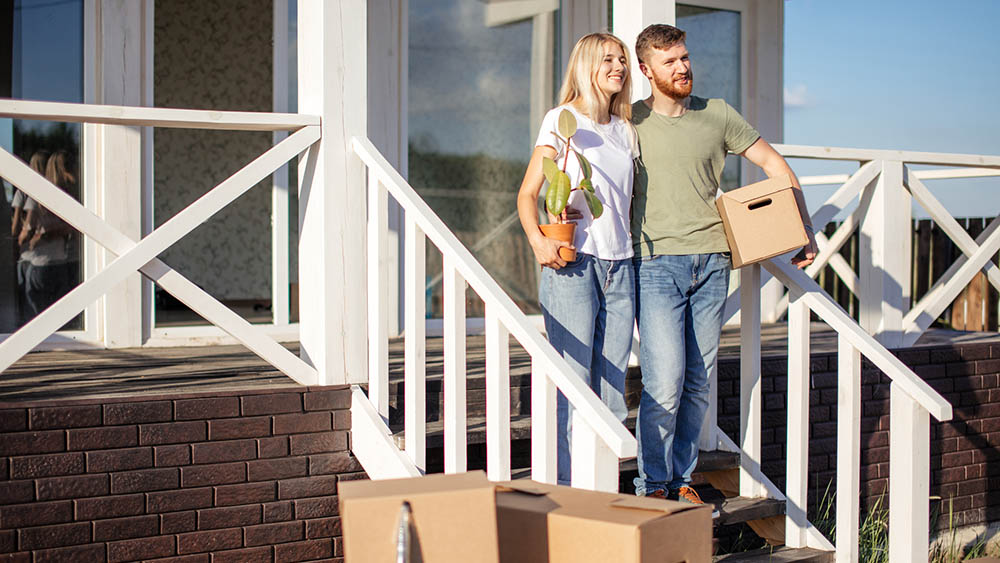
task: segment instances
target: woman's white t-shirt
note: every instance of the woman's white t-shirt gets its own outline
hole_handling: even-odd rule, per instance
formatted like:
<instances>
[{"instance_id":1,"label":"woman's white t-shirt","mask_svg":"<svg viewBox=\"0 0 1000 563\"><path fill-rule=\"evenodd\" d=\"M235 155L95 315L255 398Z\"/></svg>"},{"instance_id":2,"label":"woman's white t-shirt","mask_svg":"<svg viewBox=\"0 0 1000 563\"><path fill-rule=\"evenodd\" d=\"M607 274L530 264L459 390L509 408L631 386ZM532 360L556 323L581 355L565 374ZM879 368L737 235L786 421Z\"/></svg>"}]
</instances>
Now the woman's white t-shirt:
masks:
<instances>
[{"instance_id":1,"label":"woman's white t-shirt","mask_svg":"<svg viewBox=\"0 0 1000 563\"><path fill-rule=\"evenodd\" d=\"M591 179L596 194L603 204L603 214L595 220L580 190L573 190L568 205L582 213L582 219L576 221L574 245L578 251L606 260L621 260L633 257L629 215L633 183L633 161L632 144L627 122L612 114L609 124L596 123L570 105L553 108L545 115L535 146L550 146L557 151L556 163L561 170L566 162L566 171L574 188L580 184L582 173L578 160L571 153L567 161L565 143L556 136L558 117L563 109L570 109L577 121L577 131L570 141L571 145L589 161L593 169Z\"/></svg>"}]
</instances>

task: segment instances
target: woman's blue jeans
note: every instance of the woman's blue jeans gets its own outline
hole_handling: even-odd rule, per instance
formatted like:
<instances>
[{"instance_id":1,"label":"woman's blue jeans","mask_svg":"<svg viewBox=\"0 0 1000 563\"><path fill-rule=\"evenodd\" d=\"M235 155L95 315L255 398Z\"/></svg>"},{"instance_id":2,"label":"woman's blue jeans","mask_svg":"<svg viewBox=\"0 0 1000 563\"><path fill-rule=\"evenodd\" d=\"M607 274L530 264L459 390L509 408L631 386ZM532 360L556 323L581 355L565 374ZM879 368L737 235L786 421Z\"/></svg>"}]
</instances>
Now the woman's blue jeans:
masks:
<instances>
[{"instance_id":1,"label":"woman's blue jeans","mask_svg":"<svg viewBox=\"0 0 1000 563\"><path fill-rule=\"evenodd\" d=\"M689 483L698 458L698 443L708 404L710 388L709 371L716 360L721 331L723 308L728 291L730 268L729 253L691 255L658 255L634 259L643 390L641 395L637 426L639 476L635 480L636 494L643 495L659 490L672 490Z\"/></svg>"},{"instance_id":2,"label":"woman's blue jeans","mask_svg":"<svg viewBox=\"0 0 1000 563\"><path fill-rule=\"evenodd\" d=\"M604 260L578 252L578 259L559 270L543 268L539 291L539 297L549 342L567 361L575 374L585 381L620 420L625 421L627 410L624 397L625 376L631 347L635 313L634 275L630 259L614 261ZM560 391L557 402L558 483L569 485L571 480L571 466L570 449L572 408Z\"/></svg>"}]
</instances>

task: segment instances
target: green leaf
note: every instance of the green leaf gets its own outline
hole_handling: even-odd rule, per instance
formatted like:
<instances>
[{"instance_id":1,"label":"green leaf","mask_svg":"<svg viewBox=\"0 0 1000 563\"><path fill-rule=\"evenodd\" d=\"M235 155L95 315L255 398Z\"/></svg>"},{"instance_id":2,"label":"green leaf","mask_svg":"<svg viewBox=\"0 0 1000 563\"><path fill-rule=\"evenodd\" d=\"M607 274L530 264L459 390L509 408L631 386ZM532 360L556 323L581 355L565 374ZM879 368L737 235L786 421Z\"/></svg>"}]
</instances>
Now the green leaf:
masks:
<instances>
[{"instance_id":1,"label":"green leaf","mask_svg":"<svg viewBox=\"0 0 1000 563\"><path fill-rule=\"evenodd\" d=\"M599 217L603 214L603 205L598 197L593 193L585 189L583 192L589 208L592 214L595 219Z\"/></svg>"},{"instance_id":2,"label":"green leaf","mask_svg":"<svg viewBox=\"0 0 1000 563\"><path fill-rule=\"evenodd\" d=\"M558 131L567 141L577 130L577 122L573 114L568 109L563 109L558 118Z\"/></svg>"},{"instance_id":3,"label":"green leaf","mask_svg":"<svg viewBox=\"0 0 1000 563\"><path fill-rule=\"evenodd\" d=\"M585 178L580 181L580 185L579 187L591 193L596 193L592 183L590 179Z\"/></svg>"},{"instance_id":4,"label":"green leaf","mask_svg":"<svg viewBox=\"0 0 1000 563\"><path fill-rule=\"evenodd\" d=\"M571 184L569 176L564 172L558 170L554 181L550 183L546 196L546 206L549 212L558 216L564 209L567 205L571 189Z\"/></svg>"},{"instance_id":5,"label":"green leaf","mask_svg":"<svg viewBox=\"0 0 1000 563\"><path fill-rule=\"evenodd\" d=\"M555 176L559 171L558 166L554 160L547 157L543 157L542 167L544 176L551 185L554 181Z\"/></svg>"},{"instance_id":6,"label":"green leaf","mask_svg":"<svg viewBox=\"0 0 1000 563\"><path fill-rule=\"evenodd\" d=\"M572 149L580 165L582 173L584 178L589 180L592 176L592 167L588 160L579 152L575 149Z\"/></svg>"}]
</instances>

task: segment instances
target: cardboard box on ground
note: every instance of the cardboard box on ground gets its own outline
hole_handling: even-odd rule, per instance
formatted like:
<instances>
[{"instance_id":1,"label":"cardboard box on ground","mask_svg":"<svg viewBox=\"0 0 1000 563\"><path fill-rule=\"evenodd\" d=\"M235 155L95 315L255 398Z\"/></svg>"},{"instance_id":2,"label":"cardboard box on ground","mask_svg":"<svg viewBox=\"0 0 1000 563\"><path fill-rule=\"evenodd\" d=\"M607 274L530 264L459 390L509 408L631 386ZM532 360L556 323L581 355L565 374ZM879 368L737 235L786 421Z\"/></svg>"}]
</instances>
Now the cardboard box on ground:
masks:
<instances>
[{"instance_id":1,"label":"cardboard box on ground","mask_svg":"<svg viewBox=\"0 0 1000 563\"><path fill-rule=\"evenodd\" d=\"M522 563L547 562L557 563L620 562L708 563L711 559L712 541L711 508L618 494L602 493L525 481L490 483L481 472L385 481L353 482L343 483L339 490L346 562L394 561L400 509L405 500L412 506L413 563L485 562Z\"/></svg>"},{"instance_id":2,"label":"cardboard box on ground","mask_svg":"<svg viewBox=\"0 0 1000 563\"><path fill-rule=\"evenodd\" d=\"M799 249L809 243L796 200L795 190L788 175L782 175L723 193L715 202L721 216L732 255L733 268L738 268Z\"/></svg>"}]
</instances>

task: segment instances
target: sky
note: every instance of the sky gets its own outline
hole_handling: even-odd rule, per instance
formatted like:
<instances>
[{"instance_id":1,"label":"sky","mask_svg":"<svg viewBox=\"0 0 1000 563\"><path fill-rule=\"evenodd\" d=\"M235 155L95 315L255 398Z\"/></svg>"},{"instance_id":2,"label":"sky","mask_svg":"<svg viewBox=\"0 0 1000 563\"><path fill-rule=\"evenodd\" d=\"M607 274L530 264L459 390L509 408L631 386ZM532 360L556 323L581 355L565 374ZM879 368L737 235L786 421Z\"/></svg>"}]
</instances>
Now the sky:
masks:
<instances>
[{"instance_id":1,"label":"sky","mask_svg":"<svg viewBox=\"0 0 1000 563\"><path fill-rule=\"evenodd\" d=\"M1000 39L996 23L1000 22L1000 0L957 0L950 2L922 0L785 0L784 67L785 106L784 143L795 144L991 155L1000 155ZM986 179L925 182L954 216L982 217L1000 215L1000 177ZM833 189L805 188L810 207L816 209L816 193L829 193ZM798 173L824 173L796 160L792 164Z\"/></svg>"}]
</instances>

